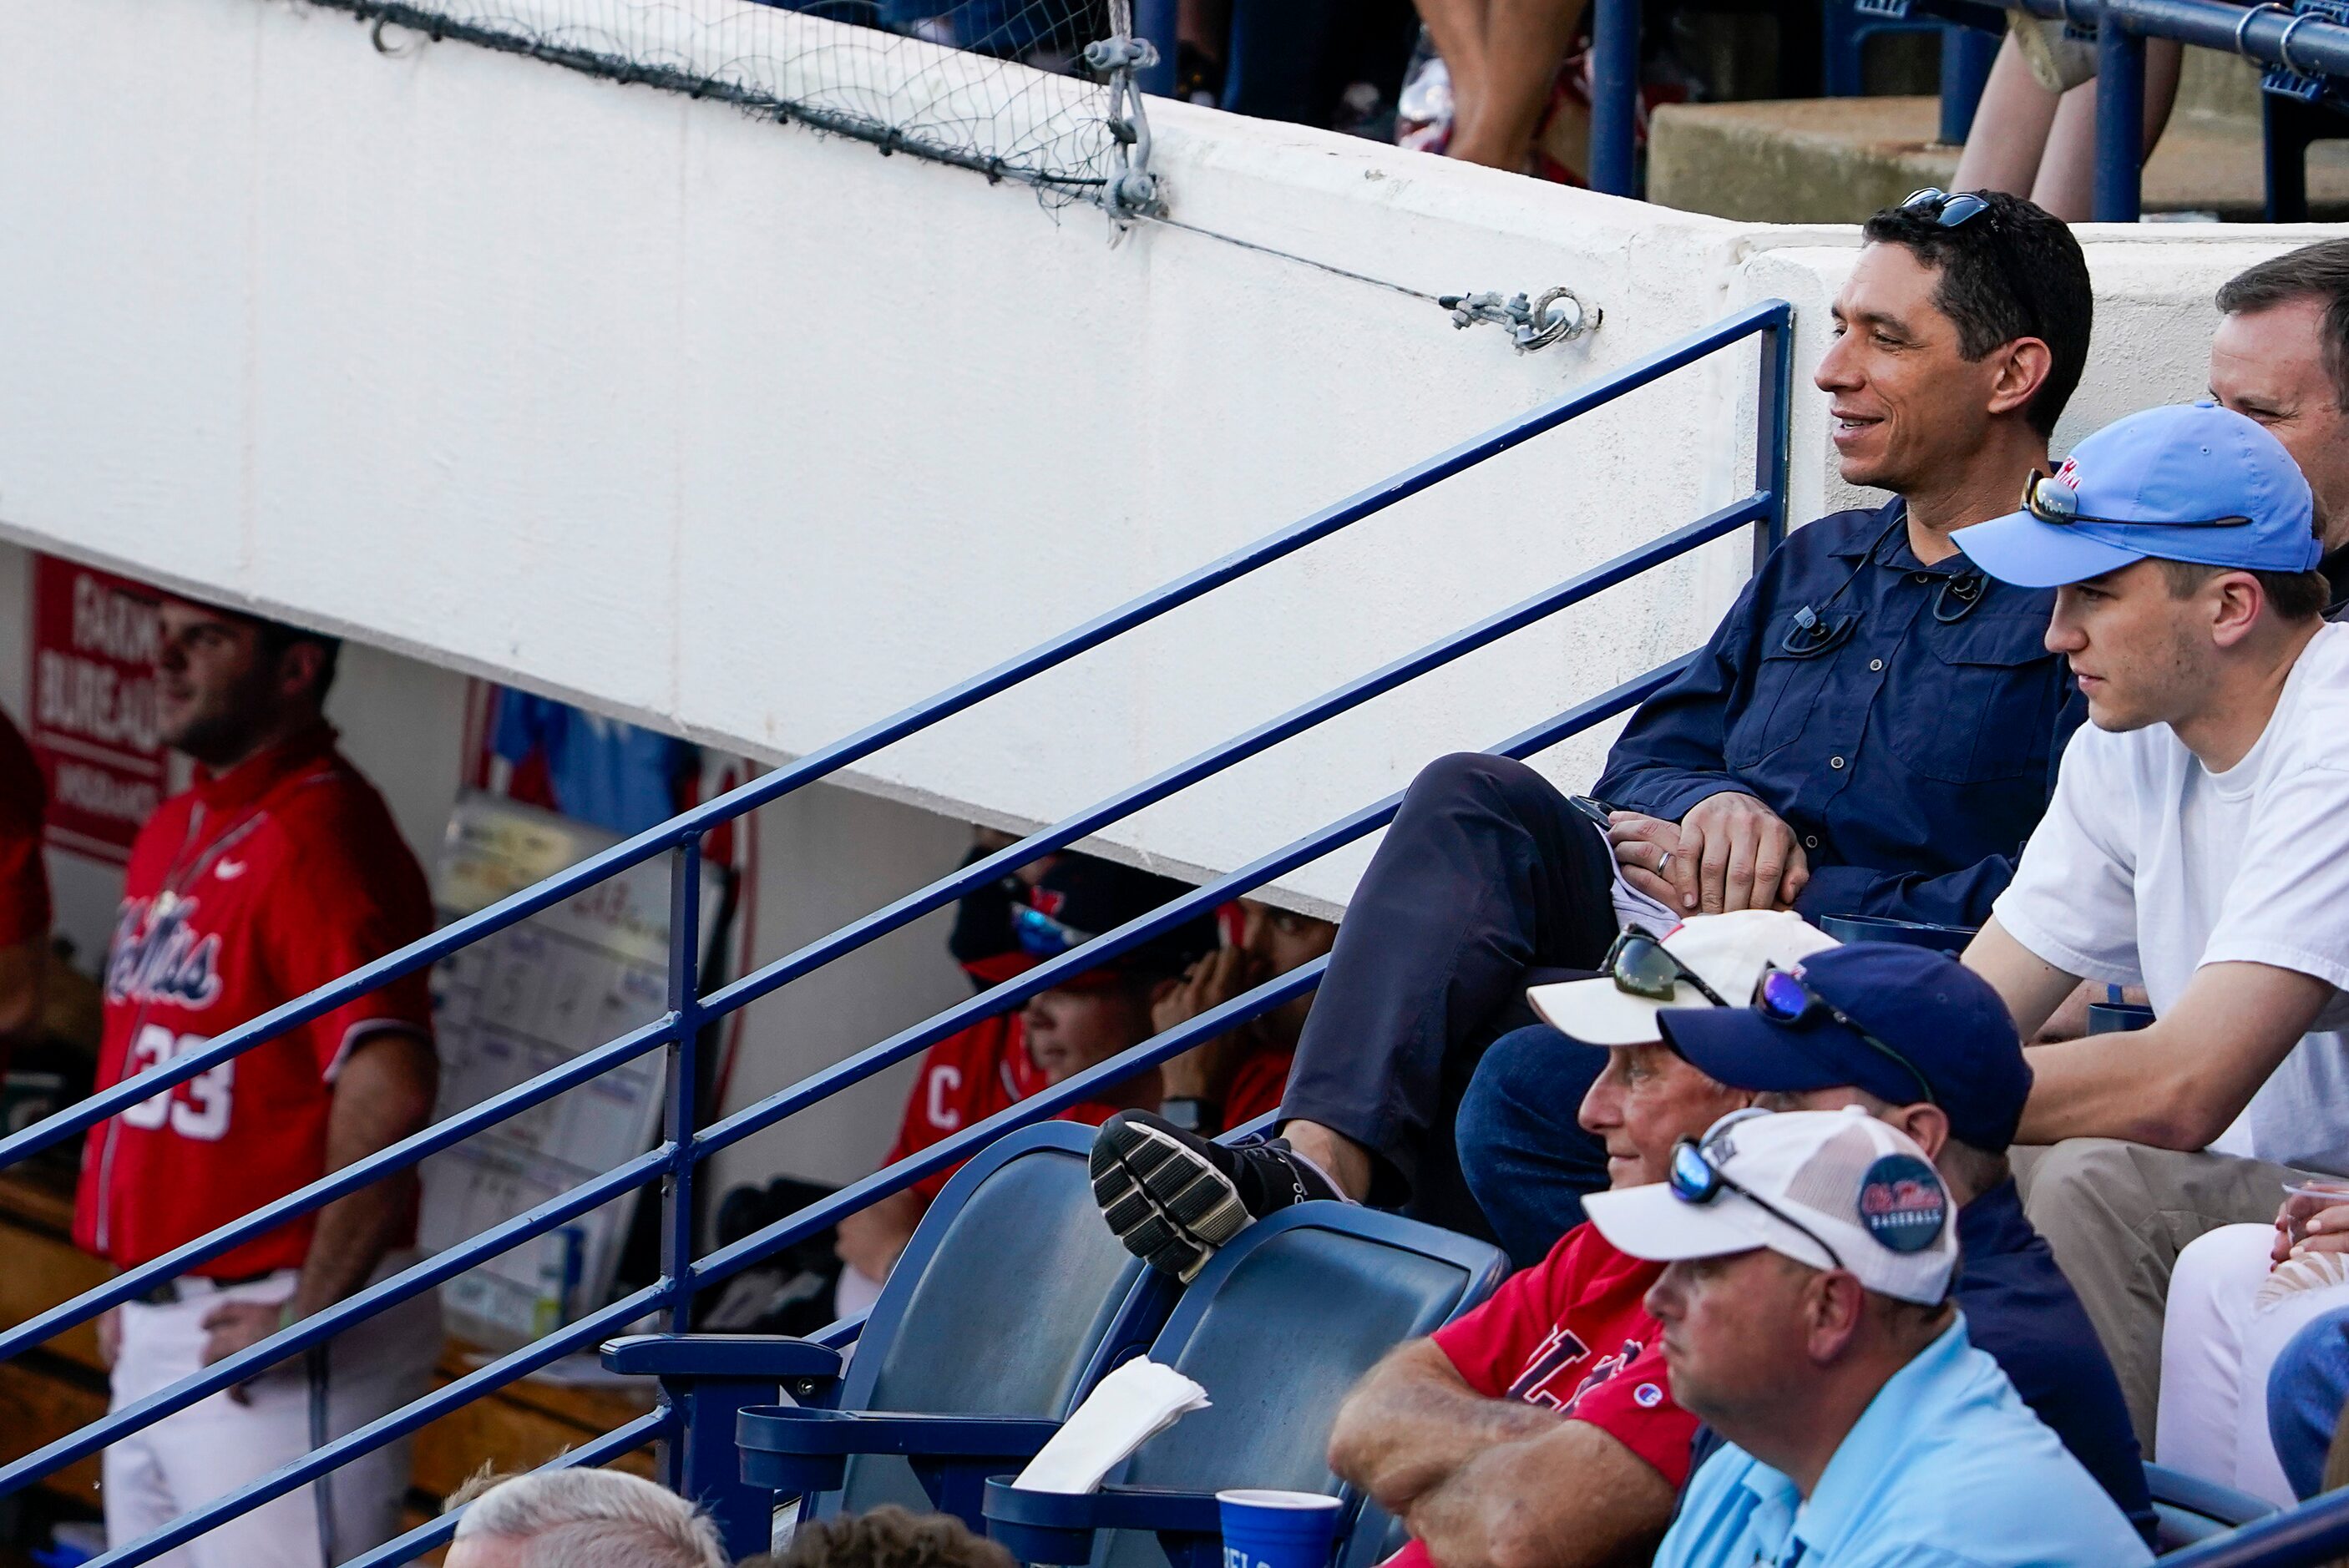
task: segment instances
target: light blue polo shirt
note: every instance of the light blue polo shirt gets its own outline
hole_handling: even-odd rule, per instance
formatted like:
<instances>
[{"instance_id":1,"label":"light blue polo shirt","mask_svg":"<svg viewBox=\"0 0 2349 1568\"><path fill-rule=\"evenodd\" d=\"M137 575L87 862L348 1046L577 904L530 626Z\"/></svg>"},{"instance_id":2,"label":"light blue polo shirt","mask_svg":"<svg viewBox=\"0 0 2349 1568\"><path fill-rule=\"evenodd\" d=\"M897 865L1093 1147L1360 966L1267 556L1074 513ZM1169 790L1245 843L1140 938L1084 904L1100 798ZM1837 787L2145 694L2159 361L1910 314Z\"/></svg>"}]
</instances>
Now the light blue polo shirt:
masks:
<instances>
[{"instance_id":1,"label":"light blue polo shirt","mask_svg":"<svg viewBox=\"0 0 2349 1568\"><path fill-rule=\"evenodd\" d=\"M1885 1384L1837 1449L1806 1504L1789 1478L1728 1444L1699 1470L1655 1560L1655 1568L2123 1568L2151 1563L2150 1553L2127 1519L2024 1404L1992 1357L1971 1346L1961 1317Z\"/></svg>"}]
</instances>

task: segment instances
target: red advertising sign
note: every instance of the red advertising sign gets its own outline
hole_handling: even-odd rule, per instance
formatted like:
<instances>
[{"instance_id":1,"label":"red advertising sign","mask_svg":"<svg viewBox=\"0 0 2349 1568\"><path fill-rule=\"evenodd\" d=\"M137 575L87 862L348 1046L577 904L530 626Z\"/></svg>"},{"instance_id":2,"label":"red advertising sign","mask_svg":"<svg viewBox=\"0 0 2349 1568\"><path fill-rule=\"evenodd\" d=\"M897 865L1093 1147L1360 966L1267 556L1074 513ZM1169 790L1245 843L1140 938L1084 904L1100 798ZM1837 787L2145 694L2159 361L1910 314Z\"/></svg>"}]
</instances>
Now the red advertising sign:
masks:
<instances>
[{"instance_id":1,"label":"red advertising sign","mask_svg":"<svg viewBox=\"0 0 2349 1568\"><path fill-rule=\"evenodd\" d=\"M117 861L124 861L138 830L163 797L166 776L165 753L156 735L153 665L160 636L155 591L129 579L49 556L35 556L29 739L47 787L47 833L54 845Z\"/></svg>"}]
</instances>

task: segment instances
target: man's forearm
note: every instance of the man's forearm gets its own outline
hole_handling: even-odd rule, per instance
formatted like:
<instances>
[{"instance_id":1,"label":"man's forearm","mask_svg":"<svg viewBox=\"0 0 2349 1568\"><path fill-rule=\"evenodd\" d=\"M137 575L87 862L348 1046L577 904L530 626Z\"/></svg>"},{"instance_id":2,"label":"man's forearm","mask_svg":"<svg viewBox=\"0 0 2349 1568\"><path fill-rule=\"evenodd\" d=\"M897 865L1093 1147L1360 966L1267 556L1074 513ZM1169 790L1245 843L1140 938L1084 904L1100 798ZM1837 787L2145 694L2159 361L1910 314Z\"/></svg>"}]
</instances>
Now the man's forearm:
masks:
<instances>
[{"instance_id":1,"label":"man's forearm","mask_svg":"<svg viewBox=\"0 0 2349 1568\"><path fill-rule=\"evenodd\" d=\"M1556 1429L1556 1415L1516 1401L1486 1398L1469 1387L1433 1342L1423 1340L1401 1346L1379 1365L1341 1408L1332 1434L1330 1460L1335 1473L1362 1488L1390 1511L1401 1511L1424 1492L1494 1446Z\"/></svg>"},{"instance_id":2,"label":"man's forearm","mask_svg":"<svg viewBox=\"0 0 2349 1568\"><path fill-rule=\"evenodd\" d=\"M405 1224L418 1185L413 1171L394 1175L323 1207L292 1303L296 1315L306 1316L323 1310L358 1290L368 1281Z\"/></svg>"},{"instance_id":3,"label":"man's forearm","mask_svg":"<svg viewBox=\"0 0 2349 1568\"><path fill-rule=\"evenodd\" d=\"M2314 976L2252 962L2222 961L2206 964L2155 1024L2140 1031L2101 1035L2034 1047L2028 1054L2035 1078L2017 1140L2036 1143L2085 1136L2116 1138L2178 1150L2200 1150L2230 1126L2312 1026L2334 989Z\"/></svg>"},{"instance_id":4,"label":"man's forearm","mask_svg":"<svg viewBox=\"0 0 2349 1568\"><path fill-rule=\"evenodd\" d=\"M1441 1568L1588 1568L1634 1559L1637 1548L1651 1545L1669 1522L1674 1492L1662 1477L1610 1435L1586 1423L1552 1416L1546 1432L1485 1449L1403 1509L1404 1522Z\"/></svg>"},{"instance_id":5,"label":"man's forearm","mask_svg":"<svg viewBox=\"0 0 2349 1568\"><path fill-rule=\"evenodd\" d=\"M404 1030L392 1030L368 1037L350 1053L336 1079L327 1127L325 1163L327 1172L339 1171L392 1146L429 1124L437 1084L437 1062L429 1040ZM367 1281L413 1212L419 1185L413 1168L383 1178L322 1208L292 1305L301 1315L317 1312L354 1293Z\"/></svg>"}]
</instances>

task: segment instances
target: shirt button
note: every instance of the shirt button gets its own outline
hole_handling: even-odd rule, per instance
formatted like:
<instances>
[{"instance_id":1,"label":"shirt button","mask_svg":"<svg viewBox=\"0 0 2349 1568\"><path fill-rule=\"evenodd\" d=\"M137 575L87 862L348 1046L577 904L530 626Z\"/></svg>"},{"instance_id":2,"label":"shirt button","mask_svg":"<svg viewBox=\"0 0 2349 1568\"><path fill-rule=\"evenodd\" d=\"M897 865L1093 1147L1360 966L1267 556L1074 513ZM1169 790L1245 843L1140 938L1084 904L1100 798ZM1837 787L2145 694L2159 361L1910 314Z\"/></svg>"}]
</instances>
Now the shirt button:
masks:
<instances>
[{"instance_id":1,"label":"shirt button","mask_svg":"<svg viewBox=\"0 0 2349 1568\"><path fill-rule=\"evenodd\" d=\"M1885 668L1884 662L1881 658L1875 658L1870 661L1868 667L1871 672L1880 672Z\"/></svg>"},{"instance_id":2,"label":"shirt button","mask_svg":"<svg viewBox=\"0 0 2349 1568\"><path fill-rule=\"evenodd\" d=\"M1842 769L1846 764L1846 758L1840 755L1830 758L1830 767L1834 769Z\"/></svg>"},{"instance_id":3,"label":"shirt button","mask_svg":"<svg viewBox=\"0 0 2349 1568\"><path fill-rule=\"evenodd\" d=\"M1807 849L1816 849L1819 845L1819 839L1815 835L1806 835L1804 842Z\"/></svg>"},{"instance_id":4,"label":"shirt button","mask_svg":"<svg viewBox=\"0 0 2349 1568\"><path fill-rule=\"evenodd\" d=\"M1924 572L1912 573L1912 582L1920 584L1929 583L1932 579L1931 574Z\"/></svg>"}]
</instances>

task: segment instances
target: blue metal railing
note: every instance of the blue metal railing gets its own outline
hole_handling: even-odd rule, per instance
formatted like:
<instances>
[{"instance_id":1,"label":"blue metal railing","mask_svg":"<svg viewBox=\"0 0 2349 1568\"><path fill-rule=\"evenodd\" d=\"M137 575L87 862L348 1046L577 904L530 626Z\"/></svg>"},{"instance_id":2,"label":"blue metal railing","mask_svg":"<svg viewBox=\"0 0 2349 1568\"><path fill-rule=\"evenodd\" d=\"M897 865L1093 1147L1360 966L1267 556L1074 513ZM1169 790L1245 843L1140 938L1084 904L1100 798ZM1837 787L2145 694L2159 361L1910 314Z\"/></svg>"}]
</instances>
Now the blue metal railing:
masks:
<instances>
[{"instance_id":1,"label":"blue metal railing","mask_svg":"<svg viewBox=\"0 0 2349 1568\"><path fill-rule=\"evenodd\" d=\"M460 920L399 951L0 1141L1 1170L405 975L657 856L667 857L672 901L667 1007L662 1016L0 1334L0 1362L98 1315L253 1238L657 1048L664 1050L667 1076L662 1142L649 1151L340 1302L104 1418L0 1466L0 1497L248 1377L484 1261L655 1181L662 1185L661 1278L642 1288L98 1559L109 1568L130 1568L651 1314L687 1327L695 1295L797 1240L966 1157L1000 1134L1047 1117L1305 992L1319 982L1323 963L1288 974L732 1243L697 1258L692 1246L693 1189L699 1163L714 1153L969 1026L1377 830L1392 818L1400 795L1369 807L706 1127L696 1126L698 1037L705 1026L930 911L1329 719L1719 538L1752 527L1757 557L1784 535L1791 309L1774 300L1733 315L1112 610L926 700ZM698 963L700 844L704 833L1632 391L1754 337L1759 343L1754 490L1728 505L1258 725L704 995ZM1673 676L1686 659L1662 665L1493 748L1527 757L1634 706ZM676 1432L665 1406L560 1462L597 1462ZM404 1562L446 1539L453 1520L437 1520L355 1561L370 1565Z\"/></svg>"},{"instance_id":2,"label":"blue metal railing","mask_svg":"<svg viewBox=\"0 0 2349 1568\"><path fill-rule=\"evenodd\" d=\"M2099 50L2094 220L2134 222L2141 216L2145 40L2156 36L2239 56L2269 67L2268 92L2308 103L2349 86L2349 27L2308 0L2299 5L2232 4L2228 0L1868 0L1862 9L1880 18L1939 18L1995 33L2003 31L2009 4L2095 32ZM1596 0L1593 15L1594 90L1591 138L1592 186L1609 194L1636 195L1635 129L1640 0ZM2276 204L2274 160L2271 158L2271 214Z\"/></svg>"}]
</instances>

